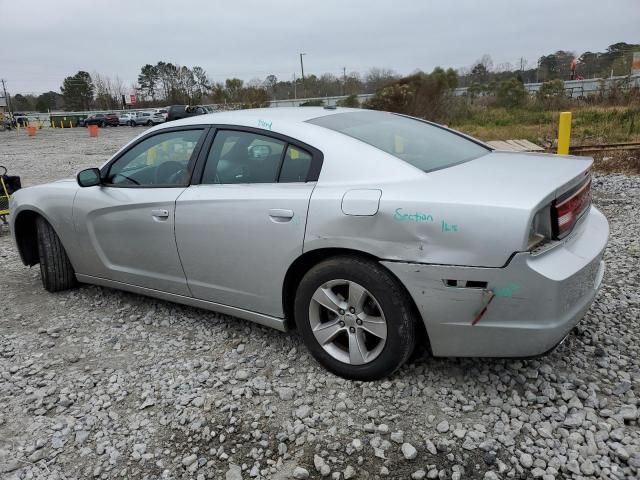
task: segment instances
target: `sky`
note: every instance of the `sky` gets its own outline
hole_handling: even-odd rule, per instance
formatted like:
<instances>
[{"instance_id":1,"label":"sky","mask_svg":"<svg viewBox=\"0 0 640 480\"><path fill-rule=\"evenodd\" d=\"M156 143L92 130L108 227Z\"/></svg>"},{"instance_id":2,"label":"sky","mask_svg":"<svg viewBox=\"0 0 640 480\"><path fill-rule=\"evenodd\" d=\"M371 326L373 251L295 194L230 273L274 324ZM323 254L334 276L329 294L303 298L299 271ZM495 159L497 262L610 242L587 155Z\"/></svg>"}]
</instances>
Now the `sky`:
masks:
<instances>
[{"instance_id":1,"label":"sky","mask_svg":"<svg viewBox=\"0 0 640 480\"><path fill-rule=\"evenodd\" d=\"M199 64L215 82L232 77L248 80L273 74L285 81L300 73L299 53L304 53L305 74L328 72L340 76L343 69L363 73L372 67L389 68L403 75L419 69L430 72L436 66L457 68L469 66L486 54L491 56L495 65L507 62L516 65L523 56L532 67L540 56L561 49L577 52L600 51L615 42L640 43L640 0L317 0L313 2L302 0L107 0L0 0L0 77L6 80L9 93L40 93L51 90L58 91L64 78L81 70L119 77L129 86L135 81L142 65L164 61L192 67Z\"/></svg>"}]
</instances>

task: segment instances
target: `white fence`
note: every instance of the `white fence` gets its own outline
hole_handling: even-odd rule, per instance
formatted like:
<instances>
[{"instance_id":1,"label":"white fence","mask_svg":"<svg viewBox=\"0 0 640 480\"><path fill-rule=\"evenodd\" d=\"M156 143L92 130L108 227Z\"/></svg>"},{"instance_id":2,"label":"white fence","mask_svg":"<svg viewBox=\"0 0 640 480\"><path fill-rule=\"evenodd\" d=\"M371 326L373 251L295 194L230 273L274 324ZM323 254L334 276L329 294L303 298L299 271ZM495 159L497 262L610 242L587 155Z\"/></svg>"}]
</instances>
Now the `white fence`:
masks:
<instances>
[{"instance_id":1,"label":"white fence","mask_svg":"<svg viewBox=\"0 0 640 480\"><path fill-rule=\"evenodd\" d=\"M625 90L632 88L640 88L640 73L628 76L618 76L605 79L601 78L577 80L569 80L564 82L567 96L571 98L581 98L608 92L614 88L619 88ZM544 83L542 81L537 83L532 83L524 84L525 88L529 94L535 95ZM455 88L453 92L455 96L462 96L468 94L468 87Z\"/></svg>"}]
</instances>

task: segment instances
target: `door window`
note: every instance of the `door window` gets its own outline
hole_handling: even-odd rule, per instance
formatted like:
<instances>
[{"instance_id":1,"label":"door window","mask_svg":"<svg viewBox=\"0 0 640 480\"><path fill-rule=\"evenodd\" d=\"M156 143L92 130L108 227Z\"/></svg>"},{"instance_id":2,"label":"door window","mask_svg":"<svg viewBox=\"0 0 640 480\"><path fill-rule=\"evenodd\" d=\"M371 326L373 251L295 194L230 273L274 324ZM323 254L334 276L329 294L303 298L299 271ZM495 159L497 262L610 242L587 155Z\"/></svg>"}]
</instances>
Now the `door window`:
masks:
<instances>
[{"instance_id":1,"label":"door window","mask_svg":"<svg viewBox=\"0 0 640 480\"><path fill-rule=\"evenodd\" d=\"M202 129L173 131L154 135L143 140L136 145L119 158L110 166L107 176L106 183L112 186L162 186L166 187L187 186L189 179L190 161L196 146L203 133Z\"/></svg>"},{"instance_id":2,"label":"door window","mask_svg":"<svg viewBox=\"0 0 640 480\"><path fill-rule=\"evenodd\" d=\"M276 139L253 133L237 131L223 131L217 133L208 156L202 180L203 184L271 183L276 183L286 143Z\"/></svg>"},{"instance_id":3,"label":"door window","mask_svg":"<svg viewBox=\"0 0 640 480\"><path fill-rule=\"evenodd\" d=\"M279 182L283 183L292 182L305 182L307 179L312 160L312 156L307 152L295 146L289 145L286 152L279 178Z\"/></svg>"}]
</instances>

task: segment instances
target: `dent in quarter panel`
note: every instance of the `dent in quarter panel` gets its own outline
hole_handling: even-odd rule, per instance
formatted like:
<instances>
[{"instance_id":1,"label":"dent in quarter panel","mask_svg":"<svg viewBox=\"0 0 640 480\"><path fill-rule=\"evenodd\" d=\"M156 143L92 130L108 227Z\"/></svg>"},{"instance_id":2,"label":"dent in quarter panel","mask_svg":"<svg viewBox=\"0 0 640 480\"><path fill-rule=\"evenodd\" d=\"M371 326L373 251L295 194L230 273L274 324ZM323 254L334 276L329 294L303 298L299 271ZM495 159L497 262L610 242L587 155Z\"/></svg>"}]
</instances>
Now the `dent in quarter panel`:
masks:
<instances>
[{"instance_id":1,"label":"dent in quarter panel","mask_svg":"<svg viewBox=\"0 0 640 480\"><path fill-rule=\"evenodd\" d=\"M499 267L504 265L512 253L520 249L522 233L526 228L529 212L516 208L470 204L461 204L453 197L438 201L430 200L428 193L431 186L427 180L383 183L377 185L382 194L376 215L344 215L343 198L348 191L345 186L318 184L312 196L305 242L305 251L323 248L345 248L362 251L382 259L426 263Z\"/></svg>"}]
</instances>

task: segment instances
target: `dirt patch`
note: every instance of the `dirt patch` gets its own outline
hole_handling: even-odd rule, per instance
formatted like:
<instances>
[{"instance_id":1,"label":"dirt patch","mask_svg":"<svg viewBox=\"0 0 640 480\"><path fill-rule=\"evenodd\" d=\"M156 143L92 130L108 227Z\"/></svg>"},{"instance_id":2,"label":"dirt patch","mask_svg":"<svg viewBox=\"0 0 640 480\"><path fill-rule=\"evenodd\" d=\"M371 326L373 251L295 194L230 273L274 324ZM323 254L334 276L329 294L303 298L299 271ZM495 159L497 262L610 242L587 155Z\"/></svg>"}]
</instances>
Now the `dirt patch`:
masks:
<instances>
[{"instance_id":1,"label":"dirt patch","mask_svg":"<svg viewBox=\"0 0 640 480\"><path fill-rule=\"evenodd\" d=\"M629 150L611 151L599 152L591 155L594 159L594 164L595 170L601 173L612 174L640 175L640 149L636 150Z\"/></svg>"}]
</instances>

